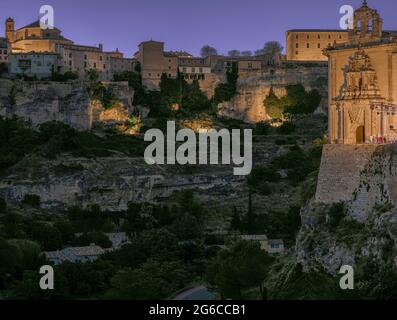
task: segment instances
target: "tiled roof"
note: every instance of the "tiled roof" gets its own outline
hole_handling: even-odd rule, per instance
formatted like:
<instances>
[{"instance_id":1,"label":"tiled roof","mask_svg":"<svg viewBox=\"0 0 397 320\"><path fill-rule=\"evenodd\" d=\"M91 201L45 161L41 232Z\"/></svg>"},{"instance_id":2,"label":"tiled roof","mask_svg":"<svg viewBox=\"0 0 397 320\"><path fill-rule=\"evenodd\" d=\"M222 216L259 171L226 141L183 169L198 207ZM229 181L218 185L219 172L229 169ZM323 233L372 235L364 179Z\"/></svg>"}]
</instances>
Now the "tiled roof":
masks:
<instances>
[{"instance_id":1,"label":"tiled roof","mask_svg":"<svg viewBox=\"0 0 397 320\"><path fill-rule=\"evenodd\" d=\"M30 24L18 29L19 30L27 28L40 28L40 20L38 20ZM55 28L54 29L59 31L59 29Z\"/></svg>"},{"instance_id":2,"label":"tiled roof","mask_svg":"<svg viewBox=\"0 0 397 320\"><path fill-rule=\"evenodd\" d=\"M45 255L48 260L53 259L60 259L62 261L72 261L61 251L52 251L50 252L44 252Z\"/></svg>"},{"instance_id":3,"label":"tiled roof","mask_svg":"<svg viewBox=\"0 0 397 320\"><path fill-rule=\"evenodd\" d=\"M103 250L100 246L92 245L91 246L79 247L71 247L67 249L74 255L77 256L97 256L102 254L105 253L104 248Z\"/></svg>"},{"instance_id":4,"label":"tiled roof","mask_svg":"<svg viewBox=\"0 0 397 320\"><path fill-rule=\"evenodd\" d=\"M267 241L268 239L266 235L241 235L241 237L243 240L256 241Z\"/></svg>"}]
</instances>

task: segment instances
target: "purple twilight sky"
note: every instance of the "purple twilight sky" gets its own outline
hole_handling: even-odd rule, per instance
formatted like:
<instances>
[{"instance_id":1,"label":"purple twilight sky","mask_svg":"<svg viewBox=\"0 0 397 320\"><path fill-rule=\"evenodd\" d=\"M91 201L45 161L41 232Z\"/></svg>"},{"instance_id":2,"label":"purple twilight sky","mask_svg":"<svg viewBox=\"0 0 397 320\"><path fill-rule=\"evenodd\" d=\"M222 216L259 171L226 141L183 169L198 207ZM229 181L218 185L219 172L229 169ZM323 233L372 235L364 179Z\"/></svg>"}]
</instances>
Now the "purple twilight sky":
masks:
<instances>
[{"instance_id":1,"label":"purple twilight sky","mask_svg":"<svg viewBox=\"0 0 397 320\"><path fill-rule=\"evenodd\" d=\"M106 51L118 48L129 58L137 49L137 45L142 41L151 39L165 41L167 50L185 50L197 56L202 46L206 43L217 48L220 53L227 53L229 49L254 50L261 48L266 41L275 40L285 43L285 30L297 28L339 28L340 17L339 10L342 5L351 5L355 8L362 4L362 0L214 0L114 0L110 1L96 0L0 0L0 20L4 21L9 15L15 19L17 29L38 19L40 5L51 4L55 10L55 26L63 31L63 35L78 44L95 45L102 42ZM397 30L397 21L395 17L397 6L397 0L369 0L369 5L379 11L384 20L384 29ZM0 34L4 36L4 23L0 23Z\"/></svg>"}]
</instances>

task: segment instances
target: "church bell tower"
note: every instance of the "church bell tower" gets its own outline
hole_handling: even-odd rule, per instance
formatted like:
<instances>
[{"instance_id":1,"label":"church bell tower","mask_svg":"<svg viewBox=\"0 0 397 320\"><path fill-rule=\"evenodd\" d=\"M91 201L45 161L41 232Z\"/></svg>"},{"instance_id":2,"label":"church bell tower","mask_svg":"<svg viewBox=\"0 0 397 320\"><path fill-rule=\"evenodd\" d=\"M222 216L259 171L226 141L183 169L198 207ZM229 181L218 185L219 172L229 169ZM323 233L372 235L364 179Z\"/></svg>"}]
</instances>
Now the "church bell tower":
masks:
<instances>
[{"instance_id":1,"label":"church bell tower","mask_svg":"<svg viewBox=\"0 0 397 320\"><path fill-rule=\"evenodd\" d=\"M6 33L6 37L10 43L13 43L15 40L15 23L13 19L12 18L8 18L6 21L5 26Z\"/></svg>"}]
</instances>

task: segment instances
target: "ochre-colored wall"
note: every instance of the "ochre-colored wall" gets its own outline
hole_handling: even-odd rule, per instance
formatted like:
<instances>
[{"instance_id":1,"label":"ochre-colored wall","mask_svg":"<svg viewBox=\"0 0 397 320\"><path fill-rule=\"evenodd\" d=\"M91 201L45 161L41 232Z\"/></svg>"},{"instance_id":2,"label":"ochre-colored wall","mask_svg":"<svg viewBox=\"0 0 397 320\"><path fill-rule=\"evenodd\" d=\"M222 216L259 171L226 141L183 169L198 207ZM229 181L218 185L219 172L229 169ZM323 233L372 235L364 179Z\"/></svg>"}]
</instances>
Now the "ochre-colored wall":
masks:
<instances>
[{"instance_id":1,"label":"ochre-colored wall","mask_svg":"<svg viewBox=\"0 0 397 320\"><path fill-rule=\"evenodd\" d=\"M343 30L339 31L309 31L287 31L286 36L286 46L287 60L294 61L327 61L327 57L323 53L323 49L335 43L343 43L348 41L348 32Z\"/></svg>"}]
</instances>

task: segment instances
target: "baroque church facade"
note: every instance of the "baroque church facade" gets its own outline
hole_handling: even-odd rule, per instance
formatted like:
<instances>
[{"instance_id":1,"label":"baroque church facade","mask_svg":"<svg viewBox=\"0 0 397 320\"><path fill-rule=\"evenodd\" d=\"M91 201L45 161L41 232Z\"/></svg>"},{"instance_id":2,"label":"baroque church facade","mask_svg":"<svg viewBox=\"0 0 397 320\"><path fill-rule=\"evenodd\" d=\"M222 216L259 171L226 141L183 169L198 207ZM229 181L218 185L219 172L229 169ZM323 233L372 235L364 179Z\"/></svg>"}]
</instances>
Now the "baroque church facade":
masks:
<instances>
[{"instance_id":1,"label":"baroque church facade","mask_svg":"<svg viewBox=\"0 0 397 320\"><path fill-rule=\"evenodd\" d=\"M329 60L329 138L331 143L338 144L355 144L397 142L397 33L383 31L383 21L378 12L368 6L367 1L364 1L363 5L354 12L354 28L350 30L348 42L330 47L324 51Z\"/></svg>"}]
</instances>

